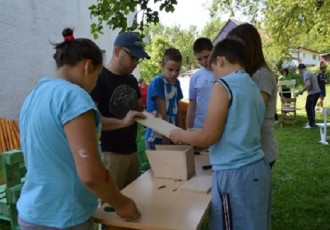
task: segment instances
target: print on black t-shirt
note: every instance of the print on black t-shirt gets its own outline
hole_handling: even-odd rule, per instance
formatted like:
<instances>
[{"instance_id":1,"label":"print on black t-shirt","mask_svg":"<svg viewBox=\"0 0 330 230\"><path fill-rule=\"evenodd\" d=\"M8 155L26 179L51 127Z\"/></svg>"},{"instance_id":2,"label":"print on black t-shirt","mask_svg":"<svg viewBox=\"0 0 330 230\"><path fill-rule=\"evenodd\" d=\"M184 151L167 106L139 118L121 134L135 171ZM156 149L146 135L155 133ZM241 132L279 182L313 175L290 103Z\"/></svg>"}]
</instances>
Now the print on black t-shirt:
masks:
<instances>
[{"instance_id":1,"label":"print on black t-shirt","mask_svg":"<svg viewBox=\"0 0 330 230\"><path fill-rule=\"evenodd\" d=\"M136 101L137 95L136 90L135 90L131 87L128 85L119 85L114 91L110 99L109 104L109 111L116 116L116 117L121 119L125 117L125 116L129 110L135 110L137 109L137 105Z\"/></svg>"}]
</instances>

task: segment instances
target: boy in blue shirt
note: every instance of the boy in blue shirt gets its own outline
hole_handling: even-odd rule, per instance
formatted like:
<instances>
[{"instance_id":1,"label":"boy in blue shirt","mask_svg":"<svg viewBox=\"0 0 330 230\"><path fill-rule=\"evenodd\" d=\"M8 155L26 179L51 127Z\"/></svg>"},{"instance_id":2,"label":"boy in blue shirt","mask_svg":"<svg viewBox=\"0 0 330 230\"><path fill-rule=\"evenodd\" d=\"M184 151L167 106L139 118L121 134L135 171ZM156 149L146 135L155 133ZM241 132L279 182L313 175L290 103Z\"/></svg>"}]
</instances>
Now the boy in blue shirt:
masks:
<instances>
[{"instance_id":1,"label":"boy in blue shirt","mask_svg":"<svg viewBox=\"0 0 330 230\"><path fill-rule=\"evenodd\" d=\"M194 54L201 68L193 74L190 78L189 87L189 101L186 119L186 129L195 128L202 128L204 124L205 117L206 115L208 102L213 85L214 81L214 75L208 64L208 60L213 48L213 45L210 39L204 37L200 37L194 42L193 49Z\"/></svg>"},{"instance_id":2,"label":"boy in blue shirt","mask_svg":"<svg viewBox=\"0 0 330 230\"><path fill-rule=\"evenodd\" d=\"M261 146L260 135L261 126L264 119L265 107L263 99L257 86L245 71L245 64L246 56L243 44L237 40L231 39L225 39L215 46L210 57L210 62L216 78L209 102L205 123L203 129L192 131L187 131L179 129L173 130L170 134L171 140L175 143L184 143L202 147L210 146L210 161L213 169L211 196L211 210L210 229L242 229L246 230L263 229L268 229L270 223L271 189L271 177L269 164L264 158L264 153Z\"/></svg>"},{"instance_id":3,"label":"boy in blue shirt","mask_svg":"<svg viewBox=\"0 0 330 230\"><path fill-rule=\"evenodd\" d=\"M161 117L163 119L177 126L182 127L182 117L179 105L179 101L183 98L183 96L179 80L177 79L179 75L182 64L182 56L179 50L175 48L170 48L165 50L162 61L161 65L162 73L156 76L151 82L148 89L147 102L147 112L157 112ZM146 133L147 149L155 149L155 144L170 144L170 140L167 138L160 135L149 128L147 128Z\"/></svg>"}]
</instances>

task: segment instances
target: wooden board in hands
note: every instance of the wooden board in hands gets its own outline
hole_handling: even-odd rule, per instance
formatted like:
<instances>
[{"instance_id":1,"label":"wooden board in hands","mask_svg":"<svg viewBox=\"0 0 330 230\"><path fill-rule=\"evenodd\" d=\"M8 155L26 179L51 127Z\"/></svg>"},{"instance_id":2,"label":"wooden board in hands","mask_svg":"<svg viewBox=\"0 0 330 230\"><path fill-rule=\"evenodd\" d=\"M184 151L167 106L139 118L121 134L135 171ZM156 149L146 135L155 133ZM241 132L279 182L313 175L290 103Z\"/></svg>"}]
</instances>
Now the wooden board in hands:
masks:
<instances>
[{"instance_id":1,"label":"wooden board in hands","mask_svg":"<svg viewBox=\"0 0 330 230\"><path fill-rule=\"evenodd\" d=\"M152 114L148 112L144 111L143 114L147 117L145 118L136 118L135 120L139 123L146 127L150 128L156 132L168 138L171 131L175 129L176 129L180 128L158 117L156 117Z\"/></svg>"}]
</instances>

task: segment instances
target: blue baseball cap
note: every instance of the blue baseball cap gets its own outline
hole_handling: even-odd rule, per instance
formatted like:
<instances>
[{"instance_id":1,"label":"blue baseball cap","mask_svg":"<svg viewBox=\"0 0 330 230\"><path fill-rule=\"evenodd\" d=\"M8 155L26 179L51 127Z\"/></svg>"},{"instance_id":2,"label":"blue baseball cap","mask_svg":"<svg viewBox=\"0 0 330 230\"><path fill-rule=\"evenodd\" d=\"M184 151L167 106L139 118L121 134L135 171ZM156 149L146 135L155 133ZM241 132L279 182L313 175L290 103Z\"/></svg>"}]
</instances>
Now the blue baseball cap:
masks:
<instances>
[{"instance_id":1,"label":"blue baseball cap","mask_svg":"<svg viewBox=\"0 0 330 230\"><path fill-rule=\"evenodd\" d=\"M150 59L150 57L144 50L142 41L137 35L132 32L123 32L125 33L120 33L117 37L114 43L114 46L123 47L127 48L131 53L134 57L139 58L143 58Z\"/></svg>"}]
</instances>

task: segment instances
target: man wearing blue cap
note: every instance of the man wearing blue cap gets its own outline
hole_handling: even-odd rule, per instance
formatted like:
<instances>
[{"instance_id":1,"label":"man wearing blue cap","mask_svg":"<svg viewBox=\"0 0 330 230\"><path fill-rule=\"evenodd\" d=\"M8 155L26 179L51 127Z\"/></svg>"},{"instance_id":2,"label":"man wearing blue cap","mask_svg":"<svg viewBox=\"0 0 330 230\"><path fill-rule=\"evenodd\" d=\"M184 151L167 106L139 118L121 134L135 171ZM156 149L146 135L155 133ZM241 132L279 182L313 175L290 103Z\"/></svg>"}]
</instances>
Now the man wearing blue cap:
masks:
<instances>
[{"instance_id":1,"label":"man wearing blue cap","mask_svg":"<svg viewBox=\"0 0 330 230\"><path fill-rule=\"evenodd\" d=\"M138 161L136 140L137 132L137 125L134 118L145 116L140 112L143 108L142 98L139 90L137 80L132 74L133 71L139 63L142 58L151 59L142 46L142 41L134 32L125 32L118 35L114 43L113 55L109 62L103 69L98 77L97 84L91 94L98 107L102 115L102 130L101 137L102 159L105 166L110 172L117 185L120 190L137 178L139 174L138 169Z\"/></svg>"}]
</instances>

